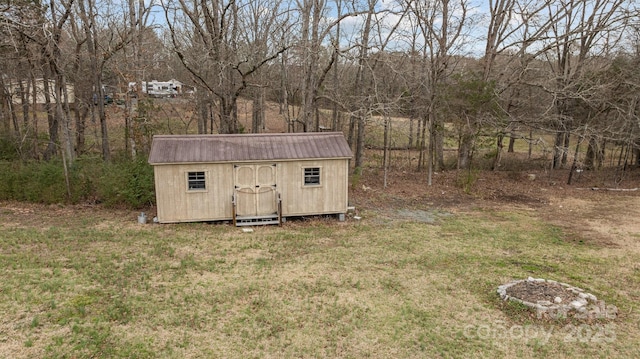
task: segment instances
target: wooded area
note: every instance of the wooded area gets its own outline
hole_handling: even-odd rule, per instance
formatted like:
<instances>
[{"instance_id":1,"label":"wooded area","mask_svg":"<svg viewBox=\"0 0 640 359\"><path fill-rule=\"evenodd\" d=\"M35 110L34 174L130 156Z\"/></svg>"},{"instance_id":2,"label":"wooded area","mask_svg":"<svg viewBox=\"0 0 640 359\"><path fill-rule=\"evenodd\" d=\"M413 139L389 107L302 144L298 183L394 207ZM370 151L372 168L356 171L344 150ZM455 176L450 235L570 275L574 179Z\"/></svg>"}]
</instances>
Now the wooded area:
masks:
<instances>
[{"instance_id":1,"label":"wooded area","mask_svg":"<svg viewBox=\"0 0 640 359\"><path fill-rule=\"evenodd\" d=\"M343 131L355 153L355 169L363 165L366 132L373 121L384 123L384 149L390 148L391 117L404 117L409 123L406 142L393 144L419 150L418 170L427 170L430 185L432 172L445 169L444 149L448 143L457 149L457 169L469 168L479 148L493 148L493 169L499 169L503 151L513 151L515 140L538 142L540 133L554 139L548 144L552 157L549 168L599 169L603 164L605 149L619 151L618 167L640 164L640 16L637 0L495 0L474 2L466 0L329 1L323 0L160 0L17 0L0 2L1 136L3 160L48 160L61 157L66 167L88 152L98 152L104 161L110 161L115 150L133 158L147 152L151 135L160 133L150 112L154 111L153 103L142 89L143 81L177 79L194 90L182 95L190 115L182 133L240 133L248 129L239 121L238 104L242 98L251 101L251 133L265 129L265 102L276 102L289 132L332 130ZM124 118L125 130L112 132L105 108L114 97ZM88 146L87 135L93 130L97 143ZM132 92L127 85L132 81L140 85Z\"/></svg>"}]
</instances>

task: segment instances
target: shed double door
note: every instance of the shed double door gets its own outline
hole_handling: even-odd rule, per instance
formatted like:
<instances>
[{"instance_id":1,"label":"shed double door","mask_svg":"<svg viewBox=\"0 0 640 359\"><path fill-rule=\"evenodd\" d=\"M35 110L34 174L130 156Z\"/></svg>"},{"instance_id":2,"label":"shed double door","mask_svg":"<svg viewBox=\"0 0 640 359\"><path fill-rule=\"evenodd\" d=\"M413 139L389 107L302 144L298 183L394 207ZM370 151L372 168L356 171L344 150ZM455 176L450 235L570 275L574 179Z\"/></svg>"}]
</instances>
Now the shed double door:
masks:
<instances>
[{"instance_id":1,"label":"shed double door","mask_svg":"<svg viewBox=\"0 0 640 359\"><path fill-rule=\"evenodd\" d=\"M236 215L240 217L255 217L272 215L277 213L276 173L277 167L275 163L268 164L248 164L234 165L234 180L236 200Z\"/></svg>"}]
</instances>

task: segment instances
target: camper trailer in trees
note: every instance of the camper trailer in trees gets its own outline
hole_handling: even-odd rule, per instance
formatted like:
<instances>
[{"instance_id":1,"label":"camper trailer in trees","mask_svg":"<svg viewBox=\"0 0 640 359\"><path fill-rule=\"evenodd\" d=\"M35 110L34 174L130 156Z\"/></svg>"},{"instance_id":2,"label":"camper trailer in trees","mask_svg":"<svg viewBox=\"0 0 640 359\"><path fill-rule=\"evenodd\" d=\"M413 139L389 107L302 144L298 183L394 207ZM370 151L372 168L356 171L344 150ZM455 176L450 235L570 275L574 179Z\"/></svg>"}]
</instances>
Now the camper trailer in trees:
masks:
<instances>
[{"instance_id":1,"label":"camper trailer in trees","mask_svg":"<svg viewBox=\"0 0 640 359\"><path fill-rule=\"evenodd\" d=\"M173 97L178 95L182 93L182 83L176 80L164 81L158 81L154 80L146 83L144 80L141 84L141 92L147 94L152 97ZM129 92L138 92L138 83L134 82L129 82Z\"/></svg>"}]
</instances>

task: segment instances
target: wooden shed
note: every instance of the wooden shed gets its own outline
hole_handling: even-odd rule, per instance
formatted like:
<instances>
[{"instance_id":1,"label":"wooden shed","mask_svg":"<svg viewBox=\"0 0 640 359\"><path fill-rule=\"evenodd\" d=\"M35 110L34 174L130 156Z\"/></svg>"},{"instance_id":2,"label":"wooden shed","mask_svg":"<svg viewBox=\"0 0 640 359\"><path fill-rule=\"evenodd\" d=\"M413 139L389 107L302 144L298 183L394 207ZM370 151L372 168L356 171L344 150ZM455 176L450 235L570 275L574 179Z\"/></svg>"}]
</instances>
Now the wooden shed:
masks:
<instances>
[{"instance_id":1,"label":"wooden shed","mask_svg":"<svg viewBox=\"0 0 640 359\"><path fill-rule=\"evenodd\" d=\"M154 169L158 219L160 223L231 220L237 225L270 224L281 223L285 217L330 214L345 215L348 204L348 183L349 163L352 153L342 133L326 132L322 133L213 135L166 135L154 136L148 161Z\"/></svg>"}]
</instances>

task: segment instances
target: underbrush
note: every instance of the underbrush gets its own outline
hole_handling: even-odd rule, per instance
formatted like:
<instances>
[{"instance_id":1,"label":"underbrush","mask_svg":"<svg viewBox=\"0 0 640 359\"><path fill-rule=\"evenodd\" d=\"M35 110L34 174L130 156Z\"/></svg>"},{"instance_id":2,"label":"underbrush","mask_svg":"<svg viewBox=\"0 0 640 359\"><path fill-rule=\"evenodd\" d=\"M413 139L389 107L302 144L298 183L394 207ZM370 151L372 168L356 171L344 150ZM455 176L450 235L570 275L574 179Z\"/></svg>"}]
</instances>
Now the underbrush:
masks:
<instances>
[{"instance_id":1,"label":"underbrush","mask_svg":"<svg viewBox=\"0 0 640 359\"><path fill-rule=\"evenodd\" d=\"M95 157L83 157L78 159L65 172L65 166L61 160L55 160L47 162L30 162L8 161L0 162L0 200L13 200L48 204L59 203L78 203L83 202L102 203L108 206L122 206L137 208L153 204L155 200L153 173L152 167L142 159L117 159L111 162L104 162L100 159Z\"/></svg>"}]
</instances>

